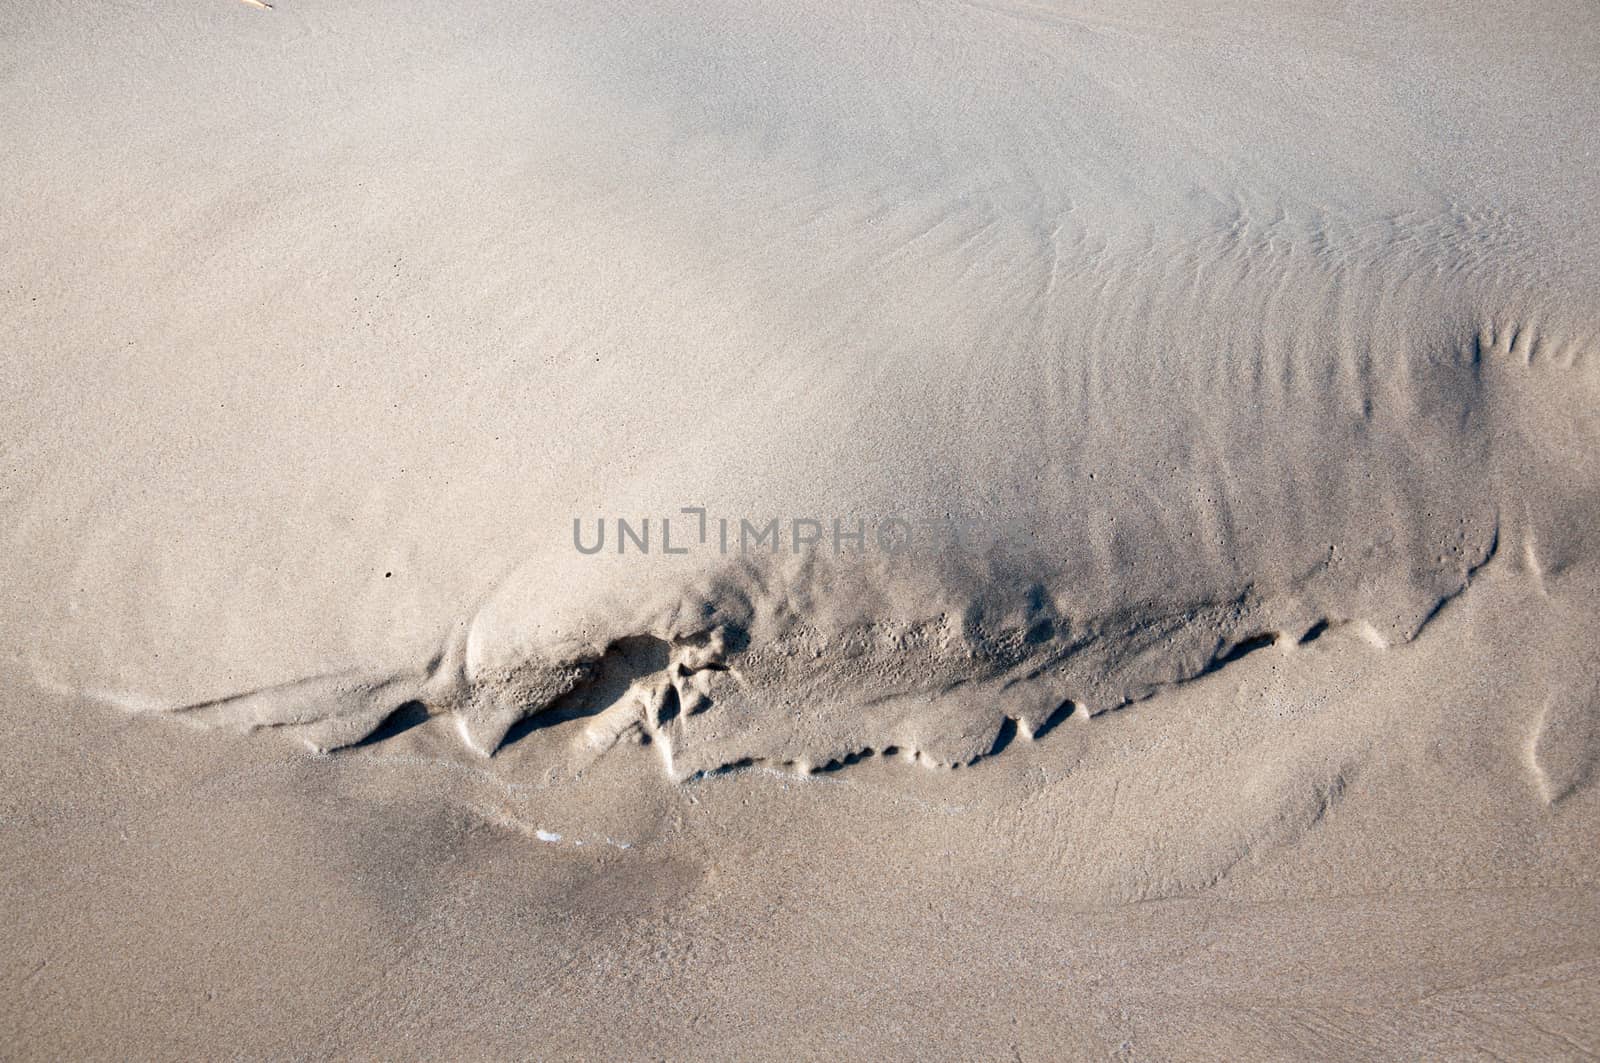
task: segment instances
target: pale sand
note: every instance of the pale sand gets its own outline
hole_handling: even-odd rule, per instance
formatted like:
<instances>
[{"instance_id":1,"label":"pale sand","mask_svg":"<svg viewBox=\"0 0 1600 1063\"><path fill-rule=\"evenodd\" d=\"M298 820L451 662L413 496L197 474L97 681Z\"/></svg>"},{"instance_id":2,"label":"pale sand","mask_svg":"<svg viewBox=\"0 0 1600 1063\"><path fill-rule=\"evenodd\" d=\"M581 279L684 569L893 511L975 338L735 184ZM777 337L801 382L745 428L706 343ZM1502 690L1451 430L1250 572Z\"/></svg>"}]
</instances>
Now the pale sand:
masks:
<instances>
[{"instance_id":1,"label":"pale sand","mask_svg":"<svg viewBox=\"0 0 1600 1063\"><path fill-rule=\"evenodd\" d=\"M17 3L0 12L0 231L6 602L0 831L5 909L0 1041L9 1056L1132 1058L1576 1057L1600 1051L1594 767L1599 756L1600 182L1594 160L1600 15L1575 3L1534 10L1013 4L630 6L626 11L540 3L253 5L216 0L161 7ZM828 526L888 517L959 522L965 544L836 553ZM739 521L778 521L783 547L739 553ZM618 551L617 517L652 525L651 552ZM574 549L572 521L610 524L600 555Z\"/></svg>"}]
</instances>

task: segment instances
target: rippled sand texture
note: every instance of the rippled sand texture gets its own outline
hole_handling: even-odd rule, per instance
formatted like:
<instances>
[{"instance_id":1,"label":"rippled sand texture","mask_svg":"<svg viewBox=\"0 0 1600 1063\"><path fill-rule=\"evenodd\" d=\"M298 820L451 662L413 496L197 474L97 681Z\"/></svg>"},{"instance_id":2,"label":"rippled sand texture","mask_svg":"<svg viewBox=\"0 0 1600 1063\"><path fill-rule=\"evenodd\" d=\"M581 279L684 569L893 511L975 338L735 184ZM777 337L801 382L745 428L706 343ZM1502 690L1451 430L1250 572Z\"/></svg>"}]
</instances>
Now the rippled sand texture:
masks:
<instances>
[{"instance_id":1,"label":"rippled sand texture","mask_svg":"<svg viewBox=\"0 0 1600 1063\"><path fill-rule=\"evenodd\" d=\"M69 1034L68 1008L171 965L153 941L193 934L206 891L145 856L108 854L104 813L226 890L259 882L250 910L274 928L225 933L219 958L283 939L258 976L264 994L343 1000L338 1012L232 1012L243 1050L401 1054L400 1000L425 1054L770 1054L857 1007L905 1026L839 1039L847 1055L1171 1054L1577 1056L1595 1049L1593 786L1600 745L1600 412L1600 181L1593 166L1600 18L1591 7L1038 4L337 4L57 5L22 1L0 12L0 341L10 375L3 405L7 782L0 784L14 955L0 1010L18 1055L111 1051L118 1029L152 1053L224 1052L177 1002L236 989L223 964L162 983L131 1034L107 1011ZM120 902L141 914L103 979L73 965L89 938L52 914L74 867L121 870ZM773 1006L792 962L817 1011L741 1033L710 1020L638 1027L646 987L735 1011ZM1026 944L1032 974L984 976L1015 997L1072 957L1071 992L1102 1010L1071 1031L1060 999L991 1007L954 969L986 970ZM1217 919L1239 934L1237 979L1211 994L1137 943L1154 933L1199 950ZM826 530L886 516L962 527L961 543L838 551ZM1356 948L1314 1019L1279 1001L1303 977L1294 957L1322 933ZM537 985L598 1010L613 1026L531 1032L496 1007ZM933 1038L871 989L906 981L918 950L950 979L919 990L944 1013ZM777 530L777 547L663 549L702 513ZM432 921L479 881L498 883L483 917L454 939ZM829 984L825 959L855 924L885 945ZM1465 1033L1405 994L1477 987ZM782 940L757 923L788 895L807 898ZM311 961L330 926L368 952ZM239 787L216 823L179 830L217 800L225 779ZM651 550L621 548L617 520L653 527ZM574 548L574 524L612 533L595 555ZM392 997L365 979L410 970ZM1123 998L1113 956L1136 955Z\"/></svg>"}]
</instances>

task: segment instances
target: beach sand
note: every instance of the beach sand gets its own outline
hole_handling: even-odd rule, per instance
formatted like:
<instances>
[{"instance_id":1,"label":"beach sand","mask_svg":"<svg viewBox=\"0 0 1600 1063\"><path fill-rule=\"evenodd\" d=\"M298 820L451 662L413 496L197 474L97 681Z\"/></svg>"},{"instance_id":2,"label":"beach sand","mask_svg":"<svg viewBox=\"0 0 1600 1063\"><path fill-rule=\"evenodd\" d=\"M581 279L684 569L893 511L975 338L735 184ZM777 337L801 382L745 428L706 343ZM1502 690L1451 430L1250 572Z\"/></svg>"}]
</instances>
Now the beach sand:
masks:
<instances>
[{"instance_id":1,"label":"beach sand","mask_svg":"<svg viewBox=\"0 0 1600 1063\"><path fill-rule=\"evenodd\" d=\"M1590 6L923 3L889 5L203 2L55 5L24 0L0 12L0 351L4 351L0 702L0 1054L7 1058L1589 1058L1599 1050L1600 615L1600 169L1594 167L1600 18Z\"/></svg>"}]
</instances>

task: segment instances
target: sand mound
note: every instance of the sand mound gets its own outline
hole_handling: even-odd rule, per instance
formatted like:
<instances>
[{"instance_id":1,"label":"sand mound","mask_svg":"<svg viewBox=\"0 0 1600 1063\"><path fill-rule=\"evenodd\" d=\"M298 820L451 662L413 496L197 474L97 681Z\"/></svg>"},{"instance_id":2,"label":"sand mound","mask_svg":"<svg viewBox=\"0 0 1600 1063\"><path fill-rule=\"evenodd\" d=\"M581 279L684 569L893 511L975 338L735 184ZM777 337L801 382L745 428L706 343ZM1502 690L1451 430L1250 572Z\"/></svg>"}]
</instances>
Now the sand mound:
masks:
<instances>
[{"instance_id":1,"label":"sand mound","mask_svg":"<svg viewBox=\"0 0 1600 1063\"><path fill-rule=\"evenodd\" d=\"M501 13L497 45L467 45L482 14L439 15L364 37L394 69L425 40L473 63L412 69L409 93L358 81L341 107L251 109L265 89L248 86L162 128L226 144L129 214L161 156L159 141L133 151L107 129L79 147L123 153L87 193L40 193L11 245L10 346L31 352L14 418L24 456L10 566L33 670L50 683L233 728L289 727L319 749L360 742L402 706L457 715L467 742L488 754L520 720L585 693L627 640L659 639L659 663L597 734L649 728L678 774L748 757L814 764L889 745L955 764L1079 707L1096 714L1203 673L1244 648L1349 623L1380 647L1409 641L1505 542L1547 583L1588 556L1598 336L1589 218L1556 223L1554 184L1528 185L1508 153L1475 163L1471 188L1449 176L1470 158L1440 121L1407 110L1412 81L1374 90L1359 63L1325 52L1318 92L1214 62L1213 15L1191 15L1187 45L1160 22L1006 18L976 6L953 12L921 46L856 31L772 37L753 16L603 26L557 11ZM308 27L290 56L268 46L301 17L247 24L220 10L190 29L218 58L185 78L208 80L226 59L305 95L308 52L340 48ZM1350 118L1292 134L1284 116L1332 104L1336 85L1392 118L1378 146ZM85 54L112 84L148 57L133 26ZM20 143L43 145L45 115L79 112L91 98L59 85L48 106L11 115ZM1130 98L1115 71L1147 47L1184 57ZM96 392L78 362L115 341L125 385ZM941 76L951 48L989 85L971 106ZM541 71L510 92L477 74L484 62ZM1406 30L1440 61L1458 41L1421 22ZM44 157L14 155L11 183L35 188ZM82 248L93 282L63 275L61 242ZM41 22L23 63L68 46ZM1510 135L1520 117L1510 102L1474 120ZM402 128L413 155L399 168L383 164ZM808 70L828 70L828 93L807 92ZM612 538L593 556L576 548L609 526ZM916 529L904 553L879 536ZM204 246L205 265L167 267ZM465 107L481 124L444 123Z\"/></svg>"}]
</instances>

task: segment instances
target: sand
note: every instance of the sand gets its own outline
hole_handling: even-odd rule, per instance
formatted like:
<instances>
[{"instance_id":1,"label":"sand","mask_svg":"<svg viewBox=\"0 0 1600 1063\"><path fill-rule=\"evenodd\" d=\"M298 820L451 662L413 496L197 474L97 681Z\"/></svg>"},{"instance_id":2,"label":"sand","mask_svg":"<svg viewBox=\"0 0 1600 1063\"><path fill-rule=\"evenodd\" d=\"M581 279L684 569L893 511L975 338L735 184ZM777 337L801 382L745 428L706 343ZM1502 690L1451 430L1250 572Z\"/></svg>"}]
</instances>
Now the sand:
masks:
<instances>
[{"instance_id":1,"label":"sand","mask_svg":"<svg viewBox=\"0 0 1600 1063\"><path fill-rule=\"evenodd\" d=\"M0 350L5 353L0 756L0 1042L7 1058L1586 1058L1600 1051L1595 766L1599 758L1600 180L1593 165L1600 21L1589 7L1012 4L310 4L55 5L25 1L0 12Z\"/></svg>"}]
</instances>

